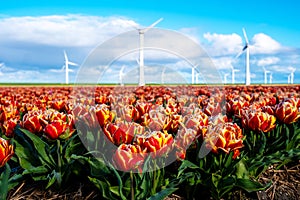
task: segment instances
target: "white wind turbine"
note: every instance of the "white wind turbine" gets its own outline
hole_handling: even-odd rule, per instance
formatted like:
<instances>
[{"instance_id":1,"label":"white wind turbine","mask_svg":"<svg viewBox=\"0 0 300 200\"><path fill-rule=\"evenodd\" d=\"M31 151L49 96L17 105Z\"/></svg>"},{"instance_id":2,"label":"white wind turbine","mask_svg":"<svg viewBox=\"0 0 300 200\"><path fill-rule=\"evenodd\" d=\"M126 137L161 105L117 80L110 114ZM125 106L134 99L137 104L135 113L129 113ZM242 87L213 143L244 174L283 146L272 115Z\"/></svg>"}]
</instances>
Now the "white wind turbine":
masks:
<instances>
[{"instance_id":1,"label":"white wind turbine","mask_svg":"<svg viewBox=\"0 0 300 200\"><path fill-rule=\"evenodd\" d=\"M0 74L3 75L2 70L4 67L4 63L2 63L4 62L0 63L0 70L1 70Z\"/></svg>"},{"instance_id":2,"label":"white wind turbine","mask_svg":"<svg viewBox=\"0 0 300 200\"><path fill-rule=\"evenodd\" d=\"M71 72L74 70L69 69L69 65L73 66L77 66L79 65L70 61L69 60L67 56L66 51L64 51L65 64L64 65L62 69L64 70L65 68L65 78L66 84L69 84L69 72Z\"/></svg>"},{"instance_id":3,"label":"white wind turbine","mask_svg":"<svg viewBox=\"0 0 300 200\"><path fill-rule=\"evenodd\" d=\"M227 77L231 74L227 73L225 74L224 75L224 83L227 84L228 82L227 81Z\"/></svg>"},{"instance_id":4,"label":"white wind turbine","mask_svg":"<svg viewBox=\"0 0 300 200\"><path fill-rule=\"evenodd\" d=\"M291 76L291 74L289 74L288 77L288 84L290 84Z\"/></svg>"},{"instance_id":5,"label":"white wind turbine","mask_svg":"<svg viewBox=\"0 0 300 200\"><path fill-rule=\"evenodd\" d=\"M123 65L119 72L119 81L121 86L124 86L123 79L124 74L125 76L124 71L125 66Z\"/></svg>"},{"instance_id":6,"label":"white wind turbine","mask_svg":"<svg viewBox=\"0 0 300 200\"><path fill-rule=\"evenodd\" d=\"M246 73L244 74L246 74L246 78L245 83L246 85L250 85L251 84L250 73L250 62L249 58L250 56L249 47L249 43L247 35L245 30L243 27L243 33L245 41L245 45L242 50L236 57L237 59L245 50L246 52L246 60L245 58L246 64L246 71L245 69Z\"/></svg>"},{"instance_id":7,"label":"white wind turbine","mask_svg":"<svg viewBox=\"0 0 300 200\"><path fill-rule=\"evenodd\" d=\"M292 68L290 74L290 84L293 84L294 82L294 72L297 70L294 68Z\"/></svg>"},{"instance_id":8,"label":"white wind turbine","mask_svg":"<svg viewBox=\"0 0 300 200\"><path fill-rule=\"evenodd\" d=\"M239 72L241 70L236 69L235 70L233 66L231 66L232 73L231 77L232 75L232 84L235 84L235 72Z\"/></svg>"},{"instance_id":9,"label":"white wind turbine","mask_svg":"<svg viewBox=\"0 0 300 200\"><path fill-rule=\"evenodd\" d=\"M161 78L161 84L164 84L165 82L164 78L166 67L164 67L162 71Z\"/></svg>"},{"instance_id":10,"label":"white wind turbine","mask_svg":"<svg viewBox=\"0 0 300 200\"><path fill-rule=\"evenodd\" d=\"M149 27L143 28L137 28L137 29L139 33L139 70L140 68L139 75L139 86L143 86L145 85L144 68L144 35L148 30L152 28L156 25L161 21L164 19L162 18L160 18L160 19L156 21L151 25Z\"/></svg>"},{"instance_id":11,"label":"white wind turbine","mask_svg":"<svg viewBox=\"0 0 300 200\"><path fill-rule=\"evenodd\" d=\"M264 73L264 84L267 84L267 73L272 73L264 68L266 67L263 67Z\"/></svg>"},{"instance_id":12,"label":"white wind turbine","mask_svg":"<svg viewBox=\"0 0 300 200\"><path fill-rule=\"evenodd\" d=\"M272 84L273 76L272 78L272 73L270 71L269 83Z\"/></svg>"},{"instance_id":13,"label":"white wind turbine","mask_svg":"<svg viewBox=\"0 0 300 200\"><path fill-rule=\"evenodd\" d=\"M197 73L196 76L196 84L200 83L199 82L199 73Z\"/></svg>"}]
</instances>

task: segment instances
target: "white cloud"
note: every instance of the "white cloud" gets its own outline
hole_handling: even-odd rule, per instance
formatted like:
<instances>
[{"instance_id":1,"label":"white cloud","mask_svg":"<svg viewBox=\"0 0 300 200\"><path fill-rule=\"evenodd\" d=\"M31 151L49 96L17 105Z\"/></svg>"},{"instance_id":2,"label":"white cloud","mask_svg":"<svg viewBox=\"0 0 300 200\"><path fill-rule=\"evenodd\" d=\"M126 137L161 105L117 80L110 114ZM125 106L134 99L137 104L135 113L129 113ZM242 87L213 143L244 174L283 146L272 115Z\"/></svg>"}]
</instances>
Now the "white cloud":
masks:
<instances>
[{"instance_id":1,"label":"white cloud","mask_svg":"<svg viewBox=\"0 0 300 200\"><path fill-rule=\"evenodd\" d=\"M80 15L54 15L50 16L30 17L13 17L0 19L0 27L6 27L0 31L0 38L10 41L25 42L55 46L93 46L119 33L130 30L134 30L133 26L137 26L137 23L131 20L125 18L88 16Z\"/></svg>"},{"instance_id":2,"label":"white cloud","mask_svg":"<svg viewBox=\"0 0 300 200\"><path fill-rule=\"evenodd\" d=\"M271 37L263 33L257 33L259 34L255 34L250 43L251 53L256 54L268 54L277 53L284 48L282 45Z\"/></svg>"},{"instance_id":3,"label":"white cloud","mask_svg":"<svg viewBox=\"0 0 300 200\"><path fill-rule=\"evenodd\" d=\"M215 56L225 55L236 54L241 51L242 47L242 39L239 35L235 33L229 34L205 33L203 36L208 42L205 46L207 49L210 55Z\"/></svg>"},{"instance_id":4,"label":"white cloud","mask_svg":"<svg viewBox=\"0 0 300 200\"><path fill-rule=\"evenodd\" d=\"M273 56L269 57L266 57L261 59L257 61L257 65L259 66L263 66L272 65L278 63L280 60L280 58Z\"/></svg>"}]
</instances>

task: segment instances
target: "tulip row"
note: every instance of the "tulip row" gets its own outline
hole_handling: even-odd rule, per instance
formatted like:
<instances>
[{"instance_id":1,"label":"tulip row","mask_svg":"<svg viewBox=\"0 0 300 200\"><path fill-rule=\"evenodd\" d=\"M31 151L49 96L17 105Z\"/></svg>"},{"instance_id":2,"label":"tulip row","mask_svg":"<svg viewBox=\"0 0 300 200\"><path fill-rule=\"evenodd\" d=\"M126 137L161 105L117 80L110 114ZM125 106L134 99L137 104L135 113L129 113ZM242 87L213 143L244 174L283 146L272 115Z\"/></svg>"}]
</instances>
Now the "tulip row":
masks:
<instances>
[{"instance_id":1,"label":"tulip row","mask_svg":"<svg viewBox=\"0 0 300 200\"><path fill-rule=\"evenodd\" d=\"M299 123L300 113L300 102L299 87L278 87L276 91L271 87L225 87L227 88L182 86L172 87L152 87L148 86L135 88L131 87L116 88L112 87L84 88L59 87L39 88L0 88L0 120L1 134L5 139L1 138L0 151L0 168L4 166L14 154L13 146L9 144L9 138L15 138L16 129L22 128L43 139L43 141L52 145L56 141L68 141L72 136L83 135L87 138L88 130L96 131L97 138L94 143L106 141L117 148L112 152L109 162L113 164L116 169L126 172L143 172L144 166L150 155L152 160L174 156L174 162L182 162L190 159L189 152L196 152L199 156L199 150L204 146L206 152L211 151L213 156L225 154L237 162L241 161L241 153L245 146L245 138L249 138L249 132L262 133L270 133L283 124L289 125ZM83 124L89 129L83 129L77 124ZM92 94L93 99L88 98Z\"/></svg>"}]
</instances>

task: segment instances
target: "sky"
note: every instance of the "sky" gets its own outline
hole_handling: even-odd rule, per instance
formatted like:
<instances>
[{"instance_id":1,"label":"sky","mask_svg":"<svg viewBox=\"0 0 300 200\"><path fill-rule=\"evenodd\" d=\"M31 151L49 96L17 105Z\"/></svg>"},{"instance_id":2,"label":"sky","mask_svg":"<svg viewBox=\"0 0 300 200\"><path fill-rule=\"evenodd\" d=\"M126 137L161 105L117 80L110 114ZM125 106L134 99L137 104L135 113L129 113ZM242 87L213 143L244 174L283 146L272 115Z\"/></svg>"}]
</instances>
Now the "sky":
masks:
<instances>
[{"instance_id":1,"label":"sky","mask_svg":"<svg viewBox=\"0 0 300 200\"><path fill-rule=\"evenodd\" d=\"M164 19L155 26L160 29L171 30L183 35L196 43L205 51L217 70L221 81L225 82L224 78L226 74L228 84L232 82L232 68L236 69L234 82L239 83L245 83L245 53L236 58L237 54L241 52L245 44L242 28L245 28L249 40L251 83L264 83L264 69L270 72L266 74L268 83L272 73L272 83L287 83L289 74L294 70L294 83L300 84L300 28L299 24L300 18L299 12L300 2L296 1L273 1L269 0L261 1L255 0L243 2L237 0L221 1L212 0L208 1L174 1L165 0L139 1L112 0L85 1L67 0L37 1L29 0L23 1L12 0L1 2L0 11L0 82L39 83L65 83L64 64L64 49L70 61L78 64L78 66L70 66L69 78L71 83L78 81L78 77L95 50L112 38L119 37L130 31L136 31L129 40L121 43L126 46L129 42L138 44L139 37L135 27L147 27L160 18ZM186 61L167 52L145 50L145 70L146 82L171 82L177 80L192 84L192 66ZM138 52L136 51L121 56L107 67L92 72L99 77L98 82L109 83L120 83L120 71L123 67L123 81L130 81L137 80ZM173 45L182 45L182 41L170 37L160 43L165 43L169 49ZM145 34L145 42L160 38L155 36L155 31L150 31ZM198 82L205 82L202 76L205 72L198 70ZM105 51L102 52L101 58L106 57ZM186 48L189 53L194 50ZM119 48L113 46L107 48Z\"/></svg>"}]
</instances>

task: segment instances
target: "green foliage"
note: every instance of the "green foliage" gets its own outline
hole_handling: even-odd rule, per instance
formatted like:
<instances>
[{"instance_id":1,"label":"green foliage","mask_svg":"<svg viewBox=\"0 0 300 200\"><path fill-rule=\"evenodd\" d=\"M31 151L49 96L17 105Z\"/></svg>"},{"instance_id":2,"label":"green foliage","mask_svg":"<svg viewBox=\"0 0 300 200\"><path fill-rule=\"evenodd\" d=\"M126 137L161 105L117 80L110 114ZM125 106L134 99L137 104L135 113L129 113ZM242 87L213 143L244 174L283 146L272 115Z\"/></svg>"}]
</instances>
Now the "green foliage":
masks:
<instances>
[{"instance_id":1,"label":"green foliage","mask_svg":"<svg viewBox=\"0 0 300 200\"><path fill-rule=\"evenodd\" d=\"M77 154L81 154L84 150L81 143L76 134L67 140L61 140L51 141L39 136L32 133L25 129L19 128L15 133L15 138L13 139L13 143L15 147L15 153L18 159L18 161L23 170L21 173L22 177L30 176L35 181L47 181L46 189L55 184L60 188L62 184L67 182L71 174L75 171L77 164L72 158L72 155ZM17 182L15 181L21 179L19 174L15 174L12 178L12 182Z\"/></svg>"},{"instance_id":2,"label":"green foliage","mask_svg":"<svg viewBox=\"0 0 300 200\"><path fill-rule=\"evenodd\" d=\"M6 163L1 169L0 167L0 200L5 200L8 192L9 191L8 184L9 178L11 171L11 170L10 166Z\"/></svg>"}]
</instances>

